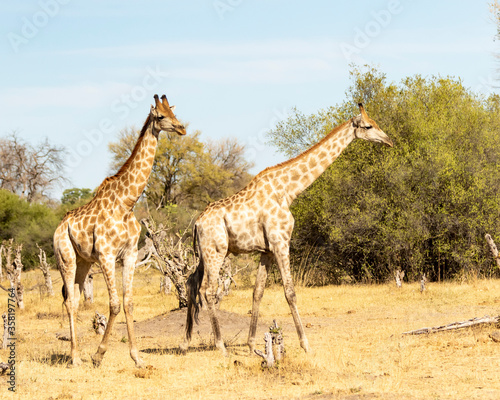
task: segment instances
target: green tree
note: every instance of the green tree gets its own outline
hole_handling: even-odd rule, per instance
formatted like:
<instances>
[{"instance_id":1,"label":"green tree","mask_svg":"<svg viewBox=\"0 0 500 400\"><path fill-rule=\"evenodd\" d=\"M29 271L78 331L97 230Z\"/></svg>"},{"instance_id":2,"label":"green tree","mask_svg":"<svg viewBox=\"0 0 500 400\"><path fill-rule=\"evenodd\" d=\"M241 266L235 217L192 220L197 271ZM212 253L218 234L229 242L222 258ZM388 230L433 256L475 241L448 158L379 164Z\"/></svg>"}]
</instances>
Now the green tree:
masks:
<instances>
[{"instance_id":1,"label":"green tree","mask_svg":"<svg viewBox=\"0 0 500 400\"><path fill-rule=\"evenodd\" d=\"M292 241L293 268L306 265L317 270L317 275L336 283L342 278L385 280L397 268L405 268L410 279L415 279L424 271L435 279L449 278L465 273L493 274L494 267L484 241L486 231L500 239L498 219L500 208L498 201L500 186L500 143L499 96L484 98L465 88L460 80L440 77L424 78L418 75L404 79L399 85L387 82L384 74L373 68L363 70L353 67L351 74L353 83L347 92L347 99L339 105L306 117L294 110L291 116L269 133L270 140L282 149L292 149L291 154L297 153L295 136L308 131L311 138L321 137L337 124L356 115L356 104L362 100L369 114L394 141L394 148L385 152L365 141L354 141L335 162L293 205L296 226Z\"/></svg>"},{"instance_id":2,"label":"green tree","mask_svg":"<svg viewBox=\"0 0 500 400\"><path fill-rule=\"evenodd\" d=\"M64 205L75 205L81 202L87 202L92 198L93 194L91 189L87 188L73 188L69 189L63 190L63 194L60 202Z\"/></svg>"},{"instance_id":3,"label":"green tree","mask_svg":"<svg viewBox=\"0 0 500 400\"><path fill-rule=\"evenodd\" d=\"M38 264L37 249L36 242L45 250L48 257L53 256L52 235L59 221L59 219L54 210L43 204L31 203L4 189L0 189L0 241L12 238L18 243L23 243L23 264L28 268Z\"/></svg>"}]
</instances>

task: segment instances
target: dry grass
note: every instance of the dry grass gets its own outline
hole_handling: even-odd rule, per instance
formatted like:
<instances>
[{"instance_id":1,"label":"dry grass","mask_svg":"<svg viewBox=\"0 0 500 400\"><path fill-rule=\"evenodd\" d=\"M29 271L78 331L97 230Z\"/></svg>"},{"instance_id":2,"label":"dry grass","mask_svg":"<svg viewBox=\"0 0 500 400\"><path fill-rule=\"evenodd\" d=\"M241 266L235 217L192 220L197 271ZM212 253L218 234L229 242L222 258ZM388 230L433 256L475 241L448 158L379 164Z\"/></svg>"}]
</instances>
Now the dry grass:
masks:
<instances>
[{"instance_id":1,"label":"dry grass","mask_svg":"<svg viewBox=\"0 0 500 400\"><path fill-rule=\"evenodd\" d=\"M280 287L267 288L261 307L261 318L270 322L274 317L283 325L287 352L285 360L276 370L261 370L259 357L247 355L244 346L247 330L236 337L227 359L212 349L189 352L185 357L163 349L171 349L181 341L183 327L179 326L178 335L153 337L143 336L138 339L141 356L149 367L137 370L128 354L128 346L116 329L101 368L93 369L90 359L101 339L91 331L90 321L95 310L107 313L107 292L100 276L96 280L96 302L92 307L81 310L79 327L80 343L84 365L76 369L66 369L70 343L56 340L55 332L67 332L67 319L61 320L61 295L41 301L39 292L26 293L26 310L17 313L17 329L19 340L17 351L18 373L16 398L31 399L295 399L500 399L500 381L497 374L500 361L500 344L492 342L488 335L496 327L488 326L423 336L402 336L401 332L423 327L440 325L479 316L500 314L500 280L479 280L466 284L430 283L428 291L421 295L417 284L404 286L400 291L394 285L364 286L346 286L298 289L299 306L314 355L307 355L300 349L287 305ZM159 276L138 273L135 282L135 319L139 322L173 310L177 303L174 296L159 296ZM235 290L222 304L223 309L246 317L251 305L251 289ZM38 270L25 274L24 284L29 287L40 279ZM6 381L0 377L0 398L15 398L6 389ZM195 337L195 345L210 341L209 337ZM8 296L1 295L0 308L5 309ZM0 349L0 361L6 361L8 351ZM221 326L226 339L234 338ZM122 312L117 321L125 321ZM261 331L258 338L263 346Z\"/></svg>"}]
</instances>

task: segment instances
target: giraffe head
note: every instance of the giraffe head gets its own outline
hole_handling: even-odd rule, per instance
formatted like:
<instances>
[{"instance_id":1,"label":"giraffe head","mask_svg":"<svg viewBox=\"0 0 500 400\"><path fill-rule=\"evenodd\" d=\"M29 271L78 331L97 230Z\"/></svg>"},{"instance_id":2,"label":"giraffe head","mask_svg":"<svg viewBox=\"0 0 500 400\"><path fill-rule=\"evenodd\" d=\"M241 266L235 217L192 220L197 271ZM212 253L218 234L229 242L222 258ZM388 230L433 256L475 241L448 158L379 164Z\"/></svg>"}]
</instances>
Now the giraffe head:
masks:
<instances>
[{"instance_id":1,"label":"giraffe head","mask_svg":"<svg viewBox=\"0 0 500 400\"><path fill-rule=\"evenodd\" d=\"M152 119L153 126L155 131L159 134L160 131L173 132L179 135L185 135L186 131L185 126L181 123L177 119L173 112L176 106L170 106L167 99L165 95L162 95L161 102L157 94L154 95L155 102L155 106L151 106L150 118Z\"/></svg>"},{"instance_id":2,"label":"giraffe head","mask_svg":"<svg viewBox=\"0 0 500 400\"><path fill-rule=\"evenodd\" d=\"M358 138L370 141L382 143L392 148L393 144L391 139L378 127L377 123L368 116L361 103L359 102L360 114L352 119L352 124L354 129L355 137Z\"/></svg>"}]
</instances>

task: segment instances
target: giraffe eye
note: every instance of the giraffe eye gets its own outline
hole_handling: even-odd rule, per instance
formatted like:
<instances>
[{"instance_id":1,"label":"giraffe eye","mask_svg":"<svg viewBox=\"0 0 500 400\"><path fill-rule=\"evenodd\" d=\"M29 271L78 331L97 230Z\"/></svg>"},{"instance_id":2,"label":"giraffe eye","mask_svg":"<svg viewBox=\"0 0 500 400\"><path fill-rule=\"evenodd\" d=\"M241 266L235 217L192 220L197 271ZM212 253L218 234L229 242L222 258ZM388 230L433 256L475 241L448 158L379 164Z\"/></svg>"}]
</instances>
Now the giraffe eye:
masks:
<instances>
[{"instance_id":1,"label":"giraffe eye","mask_svg":"<svg viewBox=\"0 0 500 400\"><path fill-rule=\"evenodd\" d=\"M369 125L364 127L363 128L367 130L373 128L371 127L373 126Z\"/></svg>"},{"instance_id":2,"label":"giraffe eye","mask_svg":"<svg viewBox=\"0 0 500 400\"><path fill-rule=\"evenodd\" d=\"M161 120L165 118L163 115L159 115L158 118L158 120Z\"/></svg>"}]
</instances>

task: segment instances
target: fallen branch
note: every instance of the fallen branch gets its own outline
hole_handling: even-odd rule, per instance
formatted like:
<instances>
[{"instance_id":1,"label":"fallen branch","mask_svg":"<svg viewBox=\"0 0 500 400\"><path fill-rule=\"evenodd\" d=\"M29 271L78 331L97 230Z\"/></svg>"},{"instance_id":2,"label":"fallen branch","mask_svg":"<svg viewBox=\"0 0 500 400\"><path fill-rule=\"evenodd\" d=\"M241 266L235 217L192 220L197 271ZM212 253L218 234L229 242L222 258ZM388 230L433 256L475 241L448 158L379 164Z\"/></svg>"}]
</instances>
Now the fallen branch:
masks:
<instances>
[{"instance_id":1,"label":"fallen branch","mask_svg":"<svg viewBox=\"0 0 500 400\"><path fill-rule=\"evenodd\" d=\"M460 329L472 326L483 324L494 324L500 322L500 315L495 317L485 316L481 318L473 318L466 321L459 322L455 322L450 324L436 327L431 327L418 329L412 331L404 332L403 335L414 335L427 334L451 330Z\"/></svg>"}]
</instances>

